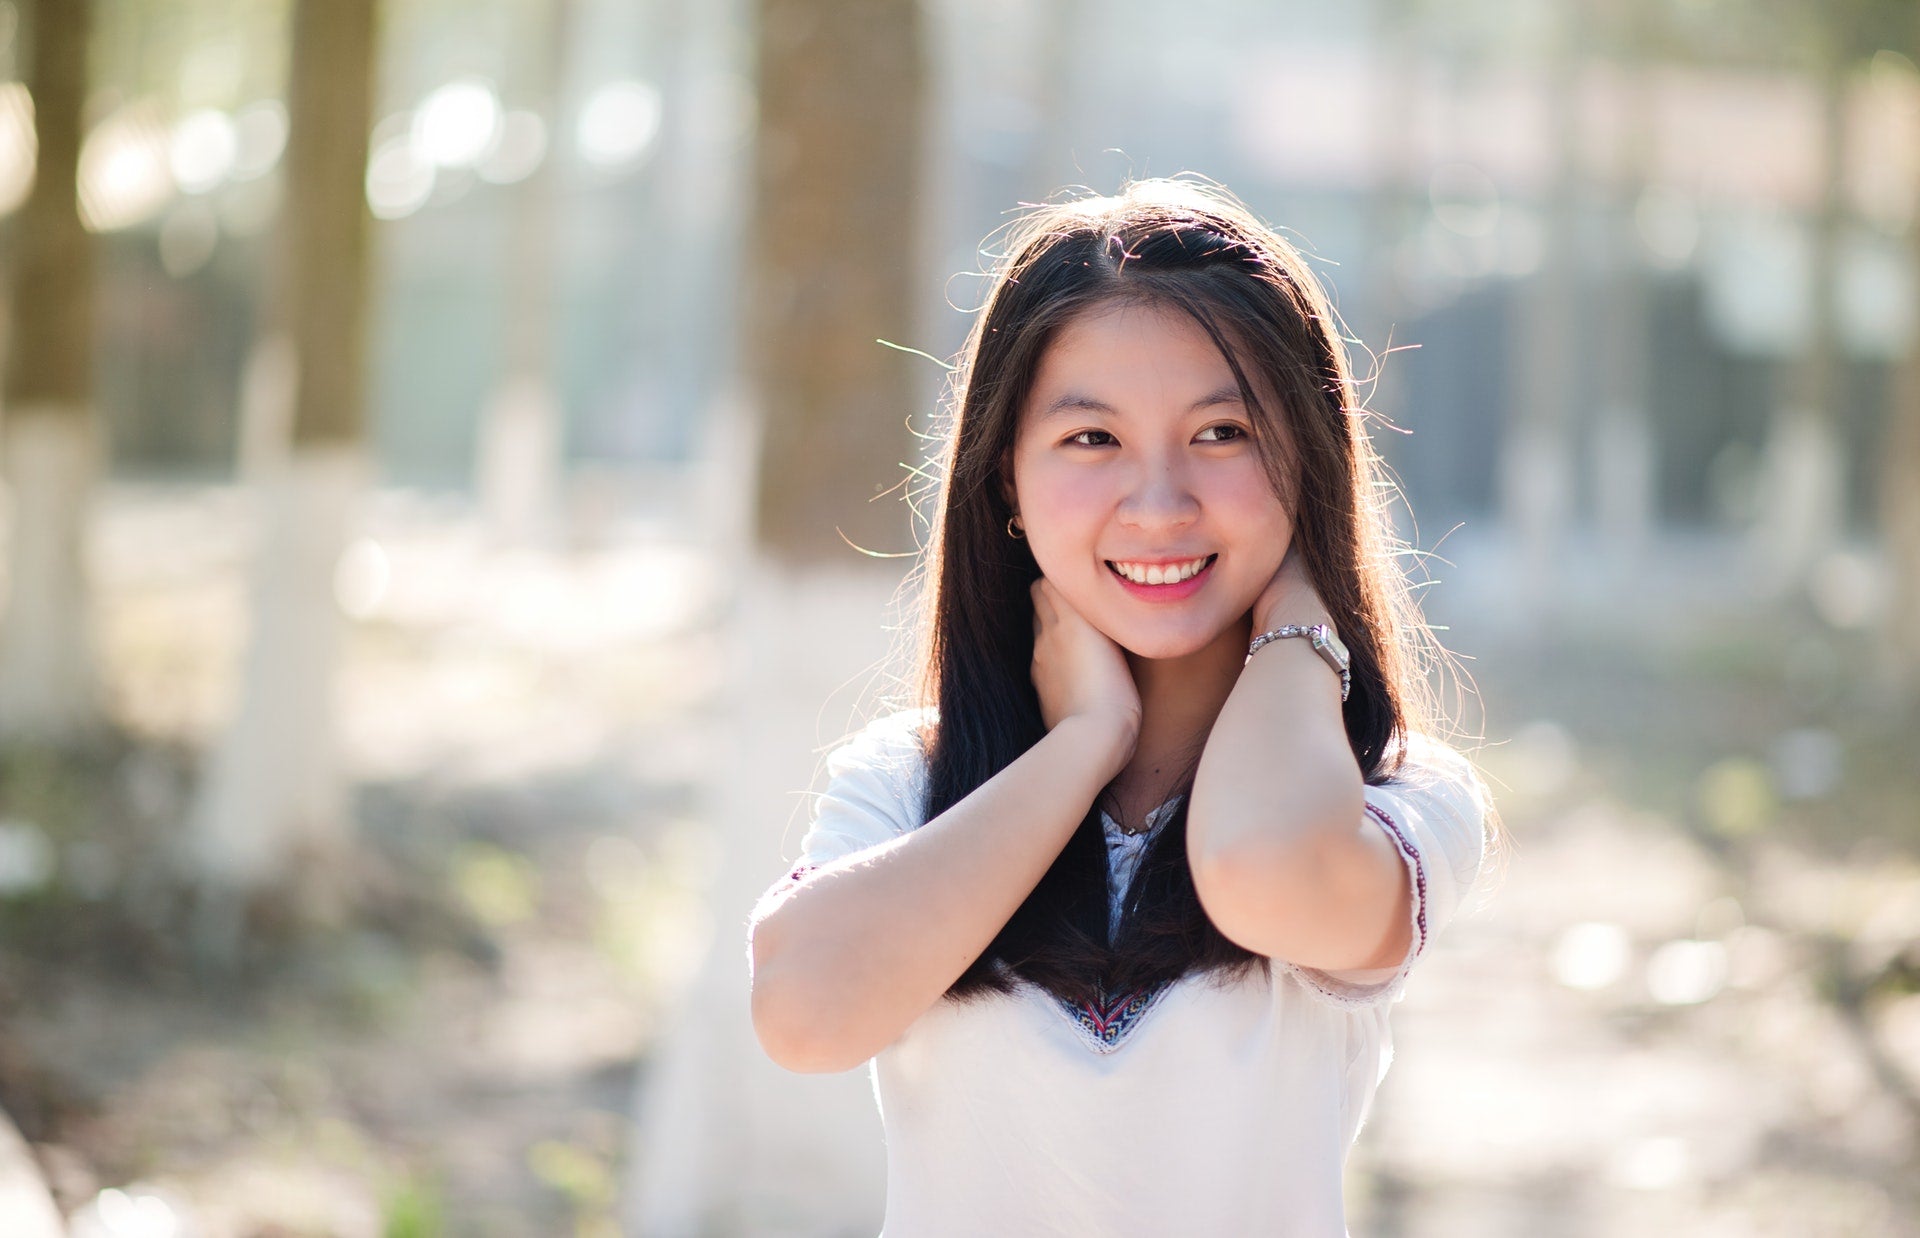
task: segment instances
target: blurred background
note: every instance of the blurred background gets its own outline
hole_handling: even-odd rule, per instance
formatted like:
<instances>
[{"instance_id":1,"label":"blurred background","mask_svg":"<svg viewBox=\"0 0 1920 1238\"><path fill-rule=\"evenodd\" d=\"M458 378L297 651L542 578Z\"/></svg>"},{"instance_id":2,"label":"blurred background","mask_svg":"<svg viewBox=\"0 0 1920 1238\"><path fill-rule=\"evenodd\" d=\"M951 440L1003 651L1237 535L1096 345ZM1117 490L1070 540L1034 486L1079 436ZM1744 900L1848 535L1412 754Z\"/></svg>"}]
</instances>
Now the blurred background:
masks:
<instances>
[{"instance_id":1,"label":"blurred background","mask_svg":"<svg viewBox=\"0 0 1920 1238\"><path fill-rule=\"evenodd\" d=\"M1443 685L1511 835L1501 872L1444 938L1395 1016L1398 1056L1347 1172L1353 1232L1372 1235L1908 1235L1920 1233L1920 238L1920 7L1904 0L1377 0L1349 3L1112 0L0 0L0 549L0 1230L9 1235L873 1234L884 1158L866 1076L789 1077L757 1053L746 1016L745 912L795 853L826 748L899 696L935 414L1001 229L1019 202L1191 170L1225 184L1303 247L1334 291L1404 503L1397 515L1428 615L1460 662Z\"/></svg>"}]
</instances>

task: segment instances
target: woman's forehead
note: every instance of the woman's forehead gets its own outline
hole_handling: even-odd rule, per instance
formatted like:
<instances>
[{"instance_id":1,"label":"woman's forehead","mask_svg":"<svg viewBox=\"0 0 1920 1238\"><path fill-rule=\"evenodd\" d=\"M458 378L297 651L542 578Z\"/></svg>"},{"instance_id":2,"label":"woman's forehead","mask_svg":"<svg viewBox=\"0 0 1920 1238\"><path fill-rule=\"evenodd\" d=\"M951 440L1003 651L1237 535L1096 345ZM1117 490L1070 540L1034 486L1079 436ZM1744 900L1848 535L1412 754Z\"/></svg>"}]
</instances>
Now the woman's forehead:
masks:
<instances>
[{"instance_id":1,"label":"woman's forehead","mask_svg":"<svg viewBox=\"0 0 1920 1238\"><path fill-rule=\"evenodd\" d=\"M1056 331L1039 359L1019 414L1023 426L1038 426L1072 413L1124 418L1128 415L1203 412L1225 405L1246 404L1235 366L1208 329L1183 309L1151 303L1121 302L1101 304L1072 318ZM1241 363L1240 370L1255 387L1254 398L1265 400L1258 376Z\"/></svg>"}]
</instances>

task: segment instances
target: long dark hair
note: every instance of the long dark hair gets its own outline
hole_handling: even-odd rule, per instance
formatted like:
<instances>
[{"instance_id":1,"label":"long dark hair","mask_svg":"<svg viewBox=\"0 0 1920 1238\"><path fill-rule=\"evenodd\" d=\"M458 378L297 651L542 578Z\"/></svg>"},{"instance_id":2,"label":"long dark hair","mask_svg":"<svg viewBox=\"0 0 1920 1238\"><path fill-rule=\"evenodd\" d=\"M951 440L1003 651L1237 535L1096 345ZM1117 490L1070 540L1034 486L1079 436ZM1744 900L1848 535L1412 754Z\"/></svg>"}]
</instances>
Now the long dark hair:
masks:
<instances>
[{"instance_id":1,"label":"long dark hair","mask_svg":"<svg viewBox=\"0 0 1920 1238\"><path fill-rule=\"evenodd\" d=\"M1393 490L1371 445L1337 322L1324 292L1298 252L1223 190L1185 179L1134 182L1116 196L1047 204L1017 221L953 376L953 393L935 430L945 453L933 480L940 490L916 578L921 594L917 657L917 704L935 709L921 737L928 764L927 820L947 810L1029 750L1046 732L1030 671L1033 649L1030 585L1040 572L1026 542L1009 537L1005 480L1018 420L1043 354L1062 325L1091 309L1119 303L1147 304L1187 314L1207 332L1235 372L1275 492L1287 507L1306 567L1351 654L1352 690L1343 710L1346 730L1363 775L1374 784L1393 774L1401 736L1425 726L1431 699L1425 676L1433 645L1411 599L1384 503ZM1179 807L1161 823L1128 890L1119 931L1109 940L1106 845L1097 802L1028 898L947 993L956 999L1009 991L1022 979L1076 1003L1202 972L1222 981L1269 962L1222 936L1200 906L1185 853L1186 804L1199 760L1194 751L1178 784Z\"/></svg>"}]
</instances>

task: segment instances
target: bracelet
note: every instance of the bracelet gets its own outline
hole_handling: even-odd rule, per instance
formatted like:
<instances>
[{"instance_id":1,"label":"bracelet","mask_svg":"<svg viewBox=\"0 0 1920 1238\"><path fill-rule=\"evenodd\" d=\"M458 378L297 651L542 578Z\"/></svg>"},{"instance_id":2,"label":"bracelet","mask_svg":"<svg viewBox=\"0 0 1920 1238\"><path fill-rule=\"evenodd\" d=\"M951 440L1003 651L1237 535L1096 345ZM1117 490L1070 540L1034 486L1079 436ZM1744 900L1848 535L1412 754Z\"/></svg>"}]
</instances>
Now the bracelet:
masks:
<instances>
[{"instance_id":1,"label":"bracelet","mask_svg":"<svg viewBox=\"0 0 1920 1238\"><path fill-rule=\"evenodd\" d=\"M1267 631L1255 637L1249 645L1247 663L1261 647L1276 640L1293 637L1310 637L1313 649L1341 676L1341 700L1344 704L1349 697L1351 685L1350 659L1346 647L1340 642L1330 626L1325 624L1287 625Z\"/></svg>"}]
</instances>

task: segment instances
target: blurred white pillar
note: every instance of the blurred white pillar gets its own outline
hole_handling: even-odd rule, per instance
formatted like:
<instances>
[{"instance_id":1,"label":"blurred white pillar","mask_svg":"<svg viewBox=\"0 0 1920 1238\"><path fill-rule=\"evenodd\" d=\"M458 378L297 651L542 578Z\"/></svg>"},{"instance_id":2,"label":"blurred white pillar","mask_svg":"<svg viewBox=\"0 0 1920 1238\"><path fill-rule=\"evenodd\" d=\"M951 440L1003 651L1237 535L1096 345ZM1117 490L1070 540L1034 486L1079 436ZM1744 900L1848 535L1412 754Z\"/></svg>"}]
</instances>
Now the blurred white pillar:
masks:
<instances>
[{"instance_id":1,"label":"blurred white pillar","mask_svg":"<svg viewBox=\"0 0 1920 1238\"><path fill-rule=\"evenodd\" d=\"M553 357L557 239L563 216L559 195L558 151L569 54L575 28L576 0L548 0L528 37L538 43L531 56L533 87L550 129L546 155L530 175L514 189L510 200L506 276L508 295L502 345L504 363L499 380L482 410L476 445L475 491L489 534L500 546L551 547L560 533L563 482L564 406L558 390Z\"/></svg>"},{"instance_id":2,"label":"blurred white pillar","mask_svg":"<svg viewBox=\"0 0 1920 1238\"><path fill-rule=\"evenodd\" d=\"M1816 564L1839 543L1844 518L1843 493L1844 459L1830 417L1806 408L1785 408L1776 412L1771 422L1761 470L1757 519L1750 545L1754 580L1767 593L1778 595L1809 579Z\"/></svg>"},{"instance_id":3,"label":"blurred white pillar","mask_svg":"<svg viewBox=\"0 0 1920 1238\"><path fill-rule=\"evenodd\" d=\"M297 354L291 333L281 330L262 333L251 345L241 378L237 470L243 482L258 485L284 469L290 449L298 371Z\"/></svg>"},{"instance_id":4,"label":"blurred white pillar","mask_svg":"<svg viewBox=\"0 0 1920 1238\"><path fill-rule=\"evenodd\" d=\"M776 1066L761 1052L751 1026L746 921L752 905L788 869L811 817L806 791L820 789L825 750L875 712L869 702L888 685L876 676L890 653L889 608L905 570L904 560L831 569L791 569L739 555L739 593L722 642L732 668L723 707L723 742L704 794L704 812L717 831L724 860L710 899L715 928L710 952L641 1079L625 1220L628 1234L656 1238L729 1235L869 1238L879 1230L884 1203L885 1150L867 1068L829 1076L798 1076Z\"/></svg>"},{"instance_id":5,"label":"blurred white pillar","mask_svg":"<svg viewBox=\"0 0 1920 1238\"><path fill-rule=\"evenodd\" d=\"M193 872L213 889L254 890L289 876L298 861L302 892L324 904L335 893L329 880L351 840L344 783L338 767L335 733L334 674L345 630L335 594L335 575L366 485L367 461L357 446L301 447L256 489L261 534L251 569L251 627L237 710L213 748L192 817L187 849ZM237 943L210 939L200 944L219 953ZM238 926L224 921L209 931L225 936Z\"/></svg>"},{"instance_id":6,"label":"blurred white pillar","mask_svg":"<svg viewBox=\"0 0 1920 1238\"><path fill-rule=\"evenodd\" d=\"M530 369L508 374L491 395L479 428L475 484L490 536L500 545L515 547L545 547L553 545L559 535L563 413L549 376Z\"/></svg>"},{"instance_id":7,"label":"blurred white pillar","mask_svg":"<svg viewBox=\"0 0 1920 1238\"><path fill-rule=\"evenodd\" d=\"M56 740L76 738L102 722L85 548L99 449L92 417L66 407L29 405L8 411L0 455L8 496L7 534L10 545L4 618L0 620L0 733Z\"/></svg>"}]
</instances>

